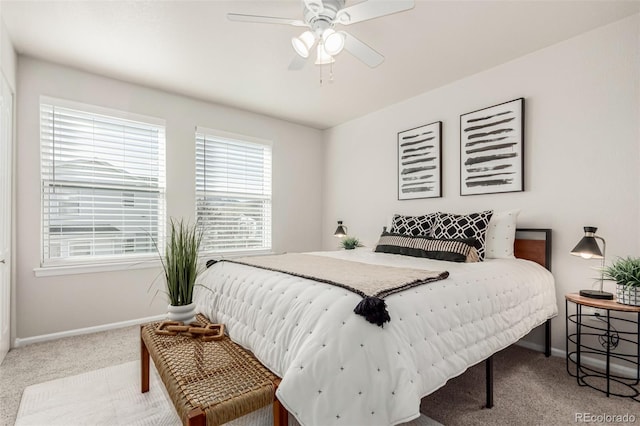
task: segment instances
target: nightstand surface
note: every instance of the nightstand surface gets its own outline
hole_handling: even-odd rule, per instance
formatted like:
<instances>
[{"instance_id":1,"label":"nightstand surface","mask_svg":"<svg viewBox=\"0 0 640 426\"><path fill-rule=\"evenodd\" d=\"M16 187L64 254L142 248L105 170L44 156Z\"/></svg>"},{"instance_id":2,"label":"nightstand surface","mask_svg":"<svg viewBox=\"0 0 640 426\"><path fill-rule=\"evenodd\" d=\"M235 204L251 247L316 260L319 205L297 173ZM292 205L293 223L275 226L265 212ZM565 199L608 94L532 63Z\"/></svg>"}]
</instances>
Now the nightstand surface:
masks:
<instances>
[{"instance_id":1,"label":"nightstand surface","mask_svg":"<svg viewBox=\"0 0 640 426\"><path fill-rule=\"evenodd\" d=\"M631 312L640 313L640 306L635 306L623 304L619 303L614 300L607 300L590 298L582 296L577 293L570 293L565 295L566 299L572 302L586 306L602 309L608 309L623 312Z\"/></svg>"}]
</instances>

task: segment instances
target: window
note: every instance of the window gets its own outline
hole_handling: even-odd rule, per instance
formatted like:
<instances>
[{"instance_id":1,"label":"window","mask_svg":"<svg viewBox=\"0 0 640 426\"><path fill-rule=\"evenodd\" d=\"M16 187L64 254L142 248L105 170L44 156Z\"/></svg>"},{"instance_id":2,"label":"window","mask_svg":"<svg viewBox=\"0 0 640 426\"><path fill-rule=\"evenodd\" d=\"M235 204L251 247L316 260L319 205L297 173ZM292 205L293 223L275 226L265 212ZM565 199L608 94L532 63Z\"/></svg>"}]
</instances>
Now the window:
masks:
<instances>
[{"instance_id":1,"label":"window","mask_svg":"<svg viewBox=\"0 0 640 426\"><path fill-rule=\"evenodd\" d=\"M247 137L226 134L208 129L198 128L196 132L196 206L197 220L205 228L205 234L202 244L202 249L208 252L265 251L271 249L271 143Z\"/></svg>"},{"instance_id":2,"label":"window","mask_svg":"<svg viewBox=\"0 0 640 426\"><path fill-rule=\"evenodd\" d=\"M137 116L115 111L43 97L40 106L41 147L42 221L42 265L113 261L157 253L153 240L163 245L165 217L165 129L163 120Z\"/></svg>"},{"instance_id":3,"label":"window","mask_svg":"<svg viewBox=\"0 0 640 426\"><path fill-rule=\"evenodd\" d=\"M135 193L123 193L123 206L126 207L134 207L135 203L134 198L135 200Z\"/></svg>"}]
</instances>

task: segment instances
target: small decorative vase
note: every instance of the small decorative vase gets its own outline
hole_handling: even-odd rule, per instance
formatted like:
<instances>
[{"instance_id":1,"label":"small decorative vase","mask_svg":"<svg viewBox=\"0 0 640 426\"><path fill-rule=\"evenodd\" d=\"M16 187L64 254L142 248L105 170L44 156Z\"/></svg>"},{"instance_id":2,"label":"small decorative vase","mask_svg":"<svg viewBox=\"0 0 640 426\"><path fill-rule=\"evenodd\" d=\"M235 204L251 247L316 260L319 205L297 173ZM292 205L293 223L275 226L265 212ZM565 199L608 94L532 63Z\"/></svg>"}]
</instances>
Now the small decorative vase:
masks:
<instances>
[{"instance_id":1,"label":"small decorative vase","mask_svg":"<svg viewBox=\"0 0 640 426\"><path fill-rule=\"evenodd\" d=\"M630 305L635 306L640 306L640 287L634 286L626 286L622 284L616 284L616 298L618 303Z\"/></svg>"},{"instance_id":2,"label":"small decorative vase","mask_svg":"<svg viewBox=\"0 0 640 426\"><path fill-rule=\"evenodd\" d=\"M171 321L179 321L185 324L189 324L195 322L196 310L196 306L195 302L190 303L192 304L178 306L168 305L168 310L167 319Z\"/></svg>"}]
</instances>

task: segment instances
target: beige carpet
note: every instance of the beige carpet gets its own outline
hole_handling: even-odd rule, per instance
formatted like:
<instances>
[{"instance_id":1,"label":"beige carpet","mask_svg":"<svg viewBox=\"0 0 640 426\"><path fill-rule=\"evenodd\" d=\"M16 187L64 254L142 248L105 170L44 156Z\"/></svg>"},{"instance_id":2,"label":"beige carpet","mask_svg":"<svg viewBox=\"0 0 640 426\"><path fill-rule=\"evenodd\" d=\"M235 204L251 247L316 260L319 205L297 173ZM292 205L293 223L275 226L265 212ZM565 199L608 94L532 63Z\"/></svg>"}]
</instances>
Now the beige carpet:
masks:
<instances>
[{"instance_id":1,"label":"beige carpet","mask_svg":"<svg viewBox=\"0 0 640 426\"><path fill-rule=\"evenodd\" d=\"M449 381L445 387L422 399L421 411L429 416L446 425L463 425L467 426L480 425L576 425L576 415L582 413L594 415L621 415L628 414L636 417L635 424L640 424L640 403L626 398L612 397L608 398L603 394L590 388L577 386L576 379L567 373L565 359L556 357L546 358L543 354L516 346L512 346L494 356L494 407L490 409L482 409L485 400L484 387L485 370L484 363L473 367L460 376ZM605 422L589 424L612 424Z\"/></svg>"},{"instance_id":2,"label":"beige carpet","mask_svg":"<svg viewBox=\"0 0 640 426\"><path fill-rule=\"evenodd\" d=\"M29 386L24 390L15 426L88 426L180 426L181 422L160 380L155 368L151 368L149 393L140 393L140 365L138 360L77 375ZM229 426L273 426L273 416L271 405L225 424ZM403 424L403 426L443 426L423 415L416 420ZM300 426L291 415L289 416L289 426Z\"/></svg>"},{"instance_id":3,"label":"beige carpet","mask_svg":"<svg viewBox=\"0 0 640 426\"><path fill-rule=\"evenodd\" d=\"M9 426L14 424L22 393L27 386L127 362L139 359L139 326L134 326L125 328L87 335L71 337L43 343L38 343L10 350L0 367L0 425Z\"/></svg>"},{"instance_id":4,"label":"beige carpet","mask_svg":"<svg viewBox=\"0 0 640 426\"><path fill-rule=\"evenodd\" d=\"M640 424L640 403L631 400L614 397L608 398L595 390L577 386L575 379L566 374L564 358L545 358L542 354L519 347L513 346L495 355L495 408L488 410L481 408L484 402L484 364L473 367L458 378L450 380L445 387L423 399L421 412L444 425L575 425L575 413L607 414L612 415L630 413L636 415L636 424ZM9 426L14 424L23 391L27 386L137 360L139 356L139 327L130 327L123 329L63 339L51 342L35 344L10 351L0 368L0 424Z\"/></svg>"}]
</instances>

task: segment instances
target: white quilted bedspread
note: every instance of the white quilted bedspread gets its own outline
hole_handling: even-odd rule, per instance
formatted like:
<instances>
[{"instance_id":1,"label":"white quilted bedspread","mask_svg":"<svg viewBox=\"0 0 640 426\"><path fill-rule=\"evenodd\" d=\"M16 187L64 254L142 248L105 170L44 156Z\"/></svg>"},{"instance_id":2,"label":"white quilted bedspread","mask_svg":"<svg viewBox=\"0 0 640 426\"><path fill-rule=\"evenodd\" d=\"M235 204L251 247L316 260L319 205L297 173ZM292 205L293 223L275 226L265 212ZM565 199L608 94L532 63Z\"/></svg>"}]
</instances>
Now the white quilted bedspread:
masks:
<instances>
[{"instance_id":1,"label":"white quilted bedspread","mask_svg":"<svg viewBox=\"0 0 640 426\"><path fill-rule=\"evenodd\" d=\"M347 251L313 253L360 262L451 272L448 279L409 289L385 298L391 319L382 329L352 312L361 297L341 288L279 273L221 261L201 276L200 283L207 288L197 287L195 297L199 310L214 321L224 323L231 338L254 353L259 360L282 379L277 397L302 425L393 425L419 417L420 398L442 387L449 380L494 353L514 343L534 328L557 314L557 309L553 277L547 270L529 261L513 259L492 259L473 264L447 262L372 252L367 248Z\"/></svg>"}]
</instances>

